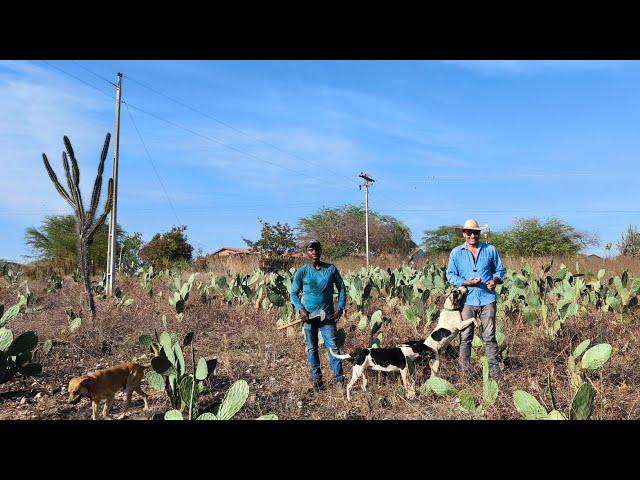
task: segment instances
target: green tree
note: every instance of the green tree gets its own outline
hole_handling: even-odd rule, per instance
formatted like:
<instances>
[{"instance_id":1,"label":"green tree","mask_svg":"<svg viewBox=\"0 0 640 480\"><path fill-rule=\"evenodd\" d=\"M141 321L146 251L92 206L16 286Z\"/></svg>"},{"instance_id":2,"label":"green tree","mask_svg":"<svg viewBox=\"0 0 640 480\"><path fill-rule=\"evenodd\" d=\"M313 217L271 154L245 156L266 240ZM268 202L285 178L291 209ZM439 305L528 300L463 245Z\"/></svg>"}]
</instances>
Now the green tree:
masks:
<instances>
[{"instance_id":1,"label":"green tree","mask_svg":"<svg viewBox=\"0 0 640 480\"><path fill-rule=\"evenodd\" d=\"M51 215L44 218L39 229L32 227L26 228L25 243L31 247L34 258L50 262L53 267L61 269L65 273L69 273L74 270L78 263L78 253L77 249L78 237L76 229L76 217L72 215ZM108 223L103 223L96 231L92 243L89 247L89 258L97 272L106 270L108 234ZM122 228L117 224L116 231L116 242L118 246L123 239L124 235Z\"/></svg>"},{"instance_id":2,"label":"green tree","mask_svg":"<svg viewBox=\"0 0 640 480\"><path fill-rule=\"evenodd\" d=\"M596 236L587 232L580 231L562 220L554 218L542 221L535 217L527 219L517 219L511 229L503 233L504 237L501 240L502 245L498 246L500 253L523 256L572 255L576 254L586 247L592 245L597 245L599 242Z\"/></svg>"},{"instance_id":3,"label":"green tree","mask_svg":"<svg viewBox=\"0 0 640 480\"><path fill-rule=\"evenodd\" d=\"M296 244L292 227L286 223L282 224L278 222L275 224L271 224L265 221L259 220L262 226L261 231L261 238L255 242L244 238L242 239L252 251L262 253L270 256L279 255L290 252L296 249Z\"/></svg>"},{"instance_id":4,"label":"green tree","mask_svg":"<svg viewBox=\"0 0 640 480\"><path fill-rule=\"evenodd\" d=\"M629 225L626 233L622 235L620 240L617 246L621 255L630 256L640 256L640 234L637 230L635 226Z\"/></svg>"},{"instance_id":5,"label":"green tree","mask_svg":"<svg viewBox=\"0 0 640 480\"><path fill-rule=\"evenodd\" d=\"M365 211L363 206L347 205L342 207L332 208L325 208L308 217L304 217L298 220L299 240L305 241L311 238L316 238L322 242L323 252L327 257L336 258L347 255L361 255L365 253ZM390 253L399 254L405 254L417 246L411 239L411 233L409 227L392 216L382 215L370 210L369 215L369 249L372 254Z\"/></svg>"},{"instance_id":6,"label":"green tree","mask_svg":"<svg viewBox=\"0 0 640 480\"><path fill-rule=\"evenodd\" d=\"M184 225L178 227L174 226L169 232L162 234L158 233L147 243L139 250L139 255L144 263L160 267L166 267L175 262L182 261L190 261L192 258L193 247L189 244L184 233L188 226Z\"/></svg>"},{"instance_id":7,"label":"green tree","mask_svg":"<svg viewBox=\"0 0 640 480\"><path fill-rule=\"evenodd\" d=\"M136 232L131 235L124 236L119 244L118 252L119 250L119 261L118 259L119 270L127 274L134 274L142 265L142 260L139 255L139 252L143 244L141 233Z\"/></svg>"},{"instance_id":8,"label":"green tree","mask_svg":"<svg viewBox=\"0 0 640 480\"><path fill-rule=\"evenodd\" d=\"M433 230L426 230L423 235L422 242L424 246L426 254L447 253L457 246L463 243L464 240L458 226L454 225L442 225Z\"/></svg>"}]
</instances>

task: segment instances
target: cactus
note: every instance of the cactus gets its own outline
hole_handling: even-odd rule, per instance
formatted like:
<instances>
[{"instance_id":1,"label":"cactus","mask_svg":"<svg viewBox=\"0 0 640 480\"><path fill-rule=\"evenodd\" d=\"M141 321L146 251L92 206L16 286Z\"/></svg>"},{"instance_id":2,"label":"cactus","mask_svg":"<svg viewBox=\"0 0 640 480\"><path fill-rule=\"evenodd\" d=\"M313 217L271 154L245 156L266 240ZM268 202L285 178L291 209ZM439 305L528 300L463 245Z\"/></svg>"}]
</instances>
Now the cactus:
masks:
<instances>
[{"instance_id":1,"label":"cactus","mask_svg":"<svg viewBox=\"0 0 640 480\"><path fill-rule=\"evenodd\" d=\"M142 268L140 269L142 280L141 285L147 293L149 297L153 297L153 286L151 280L155 276L153 266L151 265L146 269Z\"/></svg>"},{"instance_id":2,"label":"cactus","mask_svg":"<svg viewBox=\"0 0 640 480\"><path fill-rule=\"evenodd\" d=\"M35 348L36 350L38 343L38 338L35 332L29 330L14 338L11 330L3 326L0 326L0 384L9 381L17 372L24 376L31 376L40 374L42 371L42 364L32 362ZM16 317L20 307L25 303L22 298L18 303L5 312L2 316L1 325L5 325Z\"/></svg>"},{"instance_id":3,"label":"cactus","mask_svg":"<svg viewBox=\"0 0 640 480\"><path fill-rule=\"evenodd\" d=\"M458 394L458 390L450 383L446 380L436 376L433 376L426 381L421 387L420 392L424 395L432 391L439 396L449 396Z\"/></svg>"},{"instance_id":4,"label":"cactus","mask_svg":"<svg viewBox=\"0 0 640 480\"><path fill-rule=\"evenodd\" d=\"M585 382L578 389L571 402L569 413L569 420L585 420L589 419L593 410L595 394L590 384Z\"/></svg>"},{"instance_id":5,"label":"cactus","mask_svg":"<svg viewBox=\"0 0 640 480\"><path fill-rule=\"evenodd\" d=\"M488 360L486 356L482 356L481 361L483 368L483 401L486 405L490 405L494 404L497 397L499 388L495 379L489 378L489 369Z\"/></svg>"},{"instance_id":6,"label":"cactus","mask_svg":"<svg viewBox=\"0 0 640 480\"><path fill-rule=\"evenodd\" d=\"M151 369L147 371L145 376L150 386L159 391L164 391L167 395L173 408L180 412L187 410L189 420L197 416L199 394L204 391L204 382L213 372L218 360L207 360L200 358L196 367L195 354L195 349L193 340L194 336L193 332L187 333L181 346L176 335L165 330L160 335L156 334L156 344L150 335L143 335L139 337L139 342L148 349L154 347L159 350L159 355L151 359ZM183 348L191 347L193 373L188 373L184 357Z\"/></svg>"},{"instance_id":7,"label":"cactus","mask_svg":"<svg viewBox=\"0 0 640 480\"><path fill-rule=\"evenodd\" d=\"M513 393L513 402L518 412L527 420L542 420L547 419L548 415L546 410L533 396L526 392L521 390L518 390Z\"/></svg>"},{"instance_id":8,"label":"cactus","mask_svg":"<svg viewBox=\"0 0 640 480\"><path fill-rule=\"evenodd\" d=\"M101 154L89 208L85 209L80 190L80 173L74 151L67 136L63 136L66 152L62 153L64 167L69 191L67 192L58 179L45 154L42 154L44 164L49 176L57 191L69 205L73 208L76 219L77 244L79 268L82 274L88 303L93 319L95 319L96 309L91 288L89 265L89 248L92 244L95 233L104 222L111 209L113 201L113 179L109 179L106 200L103 213L96 218L95 214L99 202L102 185L102 177L111 135L107 133ZM71 169L69 165L69 157L71 161Z\"/></svg>"},{"instance_id":9,"label":"cactus","mask_svg":"<svg viewBox=\"0 0 640 480\"><path fill-rule=\"evenodd\" d=\"M195 277L195 273L192 273L187 281L183 285L181 282L179 277L175 277L173 282L168 285L169 289L174 292L169 298L169 303L174 306L176 313L176 318L181 321L184 315L185 304L188 299L190 290L191 290Z\"/></svg>"}]
</instances>

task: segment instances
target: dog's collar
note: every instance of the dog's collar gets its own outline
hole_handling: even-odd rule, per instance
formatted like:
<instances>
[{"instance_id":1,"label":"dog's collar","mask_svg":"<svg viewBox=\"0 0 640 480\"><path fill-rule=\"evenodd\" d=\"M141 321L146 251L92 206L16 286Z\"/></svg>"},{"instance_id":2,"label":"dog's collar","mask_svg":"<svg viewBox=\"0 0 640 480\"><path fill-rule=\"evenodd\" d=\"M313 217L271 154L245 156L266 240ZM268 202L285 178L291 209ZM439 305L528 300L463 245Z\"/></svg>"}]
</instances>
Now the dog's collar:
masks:
<instances>
[{"instance_id":1,"label":"dog's collar","mask_svg":"<svg viewBox=\"0 0 640 480\"><path fill-rule=\"evenodd\" d=\"M450 311L458 311L461 309L451 309L443 307L443 310Z\"/></svg>"}]
</instances>

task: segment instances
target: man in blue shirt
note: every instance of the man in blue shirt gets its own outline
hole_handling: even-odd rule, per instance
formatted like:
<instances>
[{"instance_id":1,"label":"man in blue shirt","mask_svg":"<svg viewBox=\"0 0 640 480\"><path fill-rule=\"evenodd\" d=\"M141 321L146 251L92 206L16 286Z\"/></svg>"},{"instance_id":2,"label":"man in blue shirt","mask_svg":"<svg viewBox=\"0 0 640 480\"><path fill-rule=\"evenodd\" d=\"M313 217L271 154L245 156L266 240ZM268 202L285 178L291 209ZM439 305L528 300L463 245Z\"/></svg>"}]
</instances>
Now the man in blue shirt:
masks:
<instances>
[{"instance_id":1,"label":"man in blue shirt","mask_svg":"<svg viewBox=\"0 0 640 480\"><path fill-rule=\"evenodd\" d=\"M319 390L324 389L318 351L318 329L322 335L325 347L339 354L339 349L336 343L337 334L336 323L341 317L345 309L346 301L346 287L335 265L320 261L322 250L320 242L316 240L310 240L306 245L306 255L310 262L297 270L293 277L290 298L297 311L303 319L303 328L306 344L306 349L311 369L314 389ZM339 392L344 391L344 378L341 360L328 354L334 377L334 384ZM309 318L309 313L323 309L327 316L323 321ZM338 309L334 311L333 295L335 284L339 292ZM303 301L300 301L299 294L302 289Z\"/></svg>"},{"instance_id":2,"label":"man in blue shirt","mask_svg":"<svg viewBox=\"0 0 640 480\"><path fill-rule=\"evenodd\" d=\"M495 335L496 301L495 285L503 282L505 270L495 246L478 241L481 228L476 220L470 219L464 223L462 230L465 239L465 243L453 249L450 254L446 276L448 282L456 287L464 285L468 287L468 291L462 312L462 320L480 317L482 328L482 336L489 365L489 373L492 378L498 378L501 372L498 358L499 352ZM465 378L469 379L470 369L471 346L474 334L474 324L461 332L461 339L459 351L459 363Z\"/></svg>"}]
</instances>

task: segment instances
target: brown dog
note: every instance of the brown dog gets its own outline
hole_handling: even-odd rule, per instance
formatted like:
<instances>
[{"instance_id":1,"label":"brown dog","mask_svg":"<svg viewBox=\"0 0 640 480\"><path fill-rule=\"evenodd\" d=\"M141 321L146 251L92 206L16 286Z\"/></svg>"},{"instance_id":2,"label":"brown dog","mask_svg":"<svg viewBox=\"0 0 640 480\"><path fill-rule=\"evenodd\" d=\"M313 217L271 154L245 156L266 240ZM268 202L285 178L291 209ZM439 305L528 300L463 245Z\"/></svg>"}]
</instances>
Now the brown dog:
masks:
<instances>
[{"instance_id":1,"label":"brown dog","mask_svg":"<svg viewBox=\"0 0 640 480\"><path fill-rule=\"evenodd\" d=\"M126 399L125 410L119 419L125 418L134 390L143 398L145 412L149 409L147 399L148 395L141 389L140 384L144 376L145 370L151 367L151 363L141 364L128 362L119 364L110 368L96 371L83 376L75 377L70 381L68 389L69 395L69 403L76 404L81 400L83 396L87 396L92 402L92 419L96 420L98 416L98 408L100 403L105 400L103 416L108 417L110 408L118 391L124 389L126 393ZM157 354L157 348L153 350Z\"/></svg>"}]
</instances>

